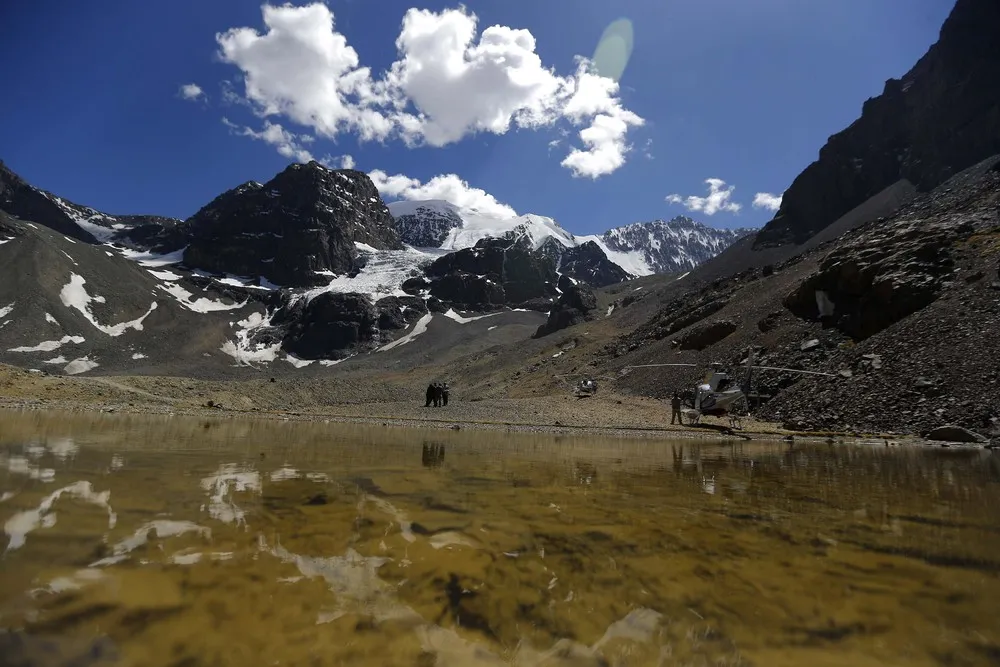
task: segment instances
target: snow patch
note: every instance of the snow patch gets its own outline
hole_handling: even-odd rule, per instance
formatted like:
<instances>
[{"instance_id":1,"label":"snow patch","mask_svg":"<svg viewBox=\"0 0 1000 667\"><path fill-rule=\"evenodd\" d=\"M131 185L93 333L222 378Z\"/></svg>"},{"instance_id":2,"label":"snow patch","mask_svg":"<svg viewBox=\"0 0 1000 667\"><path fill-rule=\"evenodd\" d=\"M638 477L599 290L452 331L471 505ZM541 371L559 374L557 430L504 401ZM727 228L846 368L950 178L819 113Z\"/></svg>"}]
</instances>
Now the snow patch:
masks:
<instances>
[{"instance_id":1,"label":"snow patch","mask_svg":"<svg viewBox=\"0 0 1000 667\"><path fill-rule=\"evenodd\" d=\"M285 360L296 368L303 368L315 363L315 360L307 360L301 359L295 356L290 354L286 354Z\"/></svg>"},{"instance_id":2,"label":"snow patch","mask_svg":"<svg viewBox=\"0 0 1000 667\"><path fill-rule=\"evenodd\" d=\"M66 364L67 360L61 355L52 359L44 360L43 363L56 365L59 364Z\"/></svg>"},{"instance_id":3,"label":"snow patch","mask_svg":"<svg viewBox=\"0 0 1000 667\"><path fill-rule=\"evenodd\" d=\"M381 352L390 350L396 347L410 343L416 337L425 332L433 316L433 313L427 313L420 318L415 325L412 331L398 339L387 344L377 349L376 352Z\"/></svg>"},{"instance_id":4,"label":"snow patch","mask_svg":"<svg viewBox=\"0 0 1000 667\"><path fill-rule=\"evenodd\" d=\"M193 299L193 294L177 284L171 283L167 284L161 284L157 286L172 296L185 308L194 312L205 313L217 311L232 310L240 309L246 305L249 300L236 304L229 304L204 297Z\"/></svg>"},{"instance_id":5,"label":"snow patch","mask_svg":"<svg viewBox=\"0 0 1000 667\"><path fill-rule=\"evenodd\" d=\"M170 253L160 254L143 251L139 251L129 248L114 246L116 250L128 259L139 263L140 265L148 267L161 267L181 263L186 247Z\"/></svg>"},{"instance_id":6,"label":"snow patch","mask_svg":"<svg viewBox=\"0 0 1000 667\"><path fill-rule=\"evenodd\" d=\"M466 324L481 319L494 316L500 314L499 312L485 314L477 316L467 317L462 316L452 309L450 309L443 315L460 324Z\"/></svg>"},{"instance_id":7,"label":"snow patch","mask_svg":"<svg viewBox=\"0 0 1000 667\"><path fill-rule=\"evenodd\" d=\"M649 265L641 251L623 251L611 249L601 236L594 235L578 237L578 241L582 244L591 241L598 245L611 262L617 265L630 274L638 277L650 275L656 272Z\"/></svg>"},{"instance_id":8,"label":"snow patch","mask_svg":"<svg viewBox=\"0 0 1000 667\"><path fill-rule=\"evenodd\" d=\"M419 250L412 247L400 250L375 251L368 259L367 263L354 278L345 275L337 276L331 273L316 272L321 275L333 276L330 282L325 286L306 291L303 296L309 301L321 294L329 292L338 293L358 293L367 295L374 301L390 296L402 297L408 294L400 289L403 282L419 271L419 267L446 253L439 250Z\"/></svg>"},{"instance_id":9,"label":"snow patch","mask_svg":"<svg viewBox=\"0 0 1000 667\"><path fill-rule=\"evenodd\" d=\"M50 313L46 312L45 314L45 318L46 322L57 325L59 324L58 322ZM0 317L1 317L5 314L1 312L0 312Z\"/></svg>"},{"instance_id":10,"label":"snow patch","mask_svg":"<svg viewBox=\"0 0 1000 667\"><path fill-rule=\"evenodd\" d=\"M11 313L14 307L15 303L14 302L4 307L0 307L0 318L4 317L10 313Z\"/></svg>"},{"instance_id":11,"label":"snow patch","mask_svg":"<svg viewBox=\"0 0 1000 667\"><path fill-rule=\"evenodd\" d=\"M610 304L612 305L609 305L606 313L606 317L608 317L612 314L615 309L615 304Z\"/></svg>"},{"instance_id":12,"label":"snow patch","mask_svg":"<svg viewBox=\"0 0 1000 667\"><path fill-rule=\"evenodd\" d=\"M170 281L180 280L183 276L180 275L169 270L164 270L160 271L154 270L148 270L148 272L156 278L161 280Z\"/></svg>"},{"instance_id":13,"label":"snow patch","mask_svg":"<svg viewBox=\"0 0 1000 667\"><path fill-rule=\"evenodd\" d=\"M236 333L236 341L226 340L220 349L224 353L234 358L238 365L251 365L255 363L272 362L276 359L281 347L281 341L268 345L262 343L256 344L251 341L251 336L255 330L270 325L271 314L263 315L258 312L253 312L247 318L236 323L240 328Z\"/></svg>"},{"instance_id":14,"label":"snow patch","mask_svg":"<svg viewBox=\"0 0 1000 667\"><path fill-rule=\"evenodd\" d=\"M65 306L75 308L96 328L108 335L114 337L120 336L128 329L134 329L140 332L143 328L142 322L157 308L157 302L153 302L147 312L142 316L134 320L109 326L99 324L90 309L90 302L104 303L105 299L99 296L91 297L84 287L86 280L77 274L71 273L69 283L63 287L60 293L60 299Z\"/></svg>"},{"instance_id":15,"label":"snow patch","mask_svg":"<svg viewBox=\"0 0 1000 667\"><path fill-rule=\"evenodd\" d=\"M138 353L134 353L131 357L132 360L139 360L147 358L147 355L140 353L136 352Z\"/></svg>"},{"instance_id":16,"label":"snow patch","mask_svg":"<svg viewBox=\"0 0 1000 667\"><path fill-rule=\"evenodd\" d=\"M81 344L85 342L84 338L80 336L70 336L68 335L57 341L44 341L34 346L25 346L7 349L11 352L50 352L55 350L68 343Z\"/></svg>"},{"instance_id":17,"label":"snow patch","mask_svg":"<svg viewBox=\"0 0 1000 667\"><path fill-rule=\"evenodd\" d=\"M67 364L64 369L64 372L68 375L74 375L87 372L99 366L97 362L86 356L75 359Z\"/></svg>"}]
</instances>

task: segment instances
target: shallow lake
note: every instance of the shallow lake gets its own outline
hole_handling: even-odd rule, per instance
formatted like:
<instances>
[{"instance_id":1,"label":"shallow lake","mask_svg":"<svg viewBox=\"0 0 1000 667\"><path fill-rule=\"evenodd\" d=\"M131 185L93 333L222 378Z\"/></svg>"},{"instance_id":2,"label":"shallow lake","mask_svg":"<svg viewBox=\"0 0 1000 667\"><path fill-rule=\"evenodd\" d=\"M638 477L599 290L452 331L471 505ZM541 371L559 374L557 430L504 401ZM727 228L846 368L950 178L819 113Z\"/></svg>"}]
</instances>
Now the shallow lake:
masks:
<instances>
[{"instance_id":1,"label":"shallow lake","mask_svg":"<svg viewBox=\"0 0 1000 667\"><path fill-rule=\"evenodd\" d=\"M294 422L210 421L172 417L0 413L0 549L0 665L852 665L985 665L1000 662L1000 457L987 451L812 444L630 440L462 431L426 431Z\"/></svg>"}]
</instances>

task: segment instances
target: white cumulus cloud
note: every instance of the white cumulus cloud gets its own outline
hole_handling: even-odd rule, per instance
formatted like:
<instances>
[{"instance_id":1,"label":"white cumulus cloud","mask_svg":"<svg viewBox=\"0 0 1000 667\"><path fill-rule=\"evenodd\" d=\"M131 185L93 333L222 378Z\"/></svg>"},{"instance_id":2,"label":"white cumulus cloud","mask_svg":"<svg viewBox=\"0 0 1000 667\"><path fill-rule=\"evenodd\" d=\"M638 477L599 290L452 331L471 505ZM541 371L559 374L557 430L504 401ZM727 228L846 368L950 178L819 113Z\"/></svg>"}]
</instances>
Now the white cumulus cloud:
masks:
<instances>
[{"instance_id":1,"label":"white cumulus cloud","mask_svg":"<svg viewBox=\"0 0 1000 667\"><path fill-rule=\"evenodd\" d=\"M755 208L764 209L774 212L780 209L782 199L782 195L776 195L764 192L757 192L751 205Z\"/></svg>"},{"instance_id":2,"label":"white cumulus cloud","mask_svg":"<svg viewBox=\"0 0 1000 667\"><path fill-rule=\"evenodd\" d=\"M474 210L482 216L500 219L506 219L517 215L516 211L510 206L497 200L494 196L479 188L472 187L465 181L455 174L438 175L425 182L399 174L389 175L380 170L373 170L368 174L384 199L402 199L416 201L434 199L447 201L461 209Z\"/></svg>"},{"instance_id":3,"label":"white cumulus cloud","mask_svg":"<svg viewBox=\"0 0 1000 667\"><path fill-rule=\"evenodd\" d=\"M340 163L340 168L345 169L354 169L356 165L354 158L350 155L342 155L339 161Z\"/></svg>"},{"instance_id":4,"label":"white cumulus cloud","mask_svg":"<svg viewBox=\"0 0 1000 667\"><path fill-rule=\"evenodd\" d=\"M710 216L720 211L737 213L743 208L740 204L732 201L732 196L736 186L727 186L726 182L717 178L709 178L705 180L710 192L705 197L691 196L683 197L677 194L668 195L665 199L670 203L684 205L689 211L698 212Z\"/></svg>"},{"instance_id":5,"label":"white cumulus cloud","mask_svg":"<svg viewBox=\"0 0 1000 667\"><path fill-rule=\"evenodd\" d=\"M204 96L204 92L201 87L194 83L181 85L178 92L183 99L193 101L203 97Z\"/></svg>"},{"instance_id":6,"label":"white cumulus cloud","mask_svg":"<svg viewBox=\"0 0 1000 667\"><path fill-rule=\"evenodd\" d=\"M315 159L311 153L302 144L311 143L313 139L310 135L293 134L278 124L265 120L263 129L258 131L248 127L242 127L233 123L224 116L223 123L237 134L262 141L275 147L282 156L304 163L310 162Z\"/></svg>"},{"instance_id":7,"label":"white cumulus cloud","mask_svg":"<svg viewBox=\"0 0 1000 667\"><path fill-rule=\"evenodd\" d=\"M623 106L616 81L597 75L588 61L580 58L575 71L564 76L545 66L536 50L536 40L529 30L493 25L477 34L478 17L461 7L437 12L412 8L405 13L396 42L397 58L383 75L375 78L343 34L336 31L333 11L324 4L263 6L264 32L241 26L216 35L222 60L242 70L245 98L261 116L282 116L327 138L350 132L362 140L402 139L409 145L445 146L477 133L505 134L512 127L533 129L565 122L578 126L581 146L573 147L562 162L575 176L595 178L622 167L630 147L625 138L630 128L644 125L643 119Z\"/></svg>"}]
</instances>

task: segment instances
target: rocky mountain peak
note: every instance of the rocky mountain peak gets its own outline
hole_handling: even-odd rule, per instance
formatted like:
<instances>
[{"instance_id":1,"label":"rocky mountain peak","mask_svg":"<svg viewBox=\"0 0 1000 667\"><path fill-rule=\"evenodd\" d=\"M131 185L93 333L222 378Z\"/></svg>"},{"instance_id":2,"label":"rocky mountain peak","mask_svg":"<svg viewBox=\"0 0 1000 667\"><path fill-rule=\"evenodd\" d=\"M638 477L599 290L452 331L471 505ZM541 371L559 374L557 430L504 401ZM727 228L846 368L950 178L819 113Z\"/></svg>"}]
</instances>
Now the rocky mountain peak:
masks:
<instances>
[{"instance_id":1,"label":"rocky mountain peak","mask_svg":"<svg viewBox=\"0 0 1000 667\"><path fill-rule=\"evenodd\" d=\"M659 220L633 223L612 229L604 233L602 239L611 250L638 253L654 273L665 273L689 270L716 255L737 240L756 230L746 228L728 229L716 229L695 221L687 216L678 216L667 221Z\"/></svg>"},{"instance_id":2,"label":"rocky mountain peak","mask_svg":"<svg viewBox=\"0 0 1000 667\"><path fill-rule=\"evenodd\" d=\"M332 170L313 162L289 166L265 184L248 182L221 195L186 222L192 236L184 256L187 264L212 271L247 276L261 276L278 285L307 286L329 282L328 274L348 274L360 269L357 245L383 250L403 248L392 217L368 175L355 170Z\"/></svg>"},{"instance_id":3,"label":"rocky mountain peak","mask_svg":"<svg viewBox=\"0 0 1000 667\"><path fill-rule=\"evenodd\" d=\"M778 214L760 231L754 244L758 248L802 243L850 211L899 181L906 181L925 193L960 171L1000 151L1000 88L997 84L997 74L1000 70L1000 40L996 36L1000 18L1000 4L995 0L958 0L941 30L939 39L904 77L887 81L882 95L865 101L860 118L843 131L832 136L820 151L818 160L807 167L785 192Z\"/></svg>"},{"instance_id":4,"label":"rocky mountain peak","mask_svg":"<svg viewBox=\"0 0 1000 667\"><path fill-rule=\"evenodd\" d=\"M19 218L41 224L67 236L89 243L96 243L97 239L76 223L73 217L50 196L46 193L33 187L0 161L0 210Z\"/></svg>"}]
</instances>

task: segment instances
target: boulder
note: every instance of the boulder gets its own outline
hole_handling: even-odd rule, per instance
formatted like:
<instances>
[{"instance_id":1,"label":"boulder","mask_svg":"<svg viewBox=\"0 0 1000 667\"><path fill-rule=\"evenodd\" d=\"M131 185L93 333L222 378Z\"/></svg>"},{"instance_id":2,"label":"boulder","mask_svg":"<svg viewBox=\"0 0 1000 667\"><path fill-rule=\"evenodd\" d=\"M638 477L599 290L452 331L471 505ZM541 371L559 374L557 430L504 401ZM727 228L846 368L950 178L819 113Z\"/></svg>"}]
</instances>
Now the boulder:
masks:
<instances>
[{"instance_id":1,"label":"boulder","mask_svg":"<svg viewBox=\"0 0 1000 667\"><path fill-rule=\"evenodd\" d=\"M738 324L730 320L718 320L713 322L694 328L678 339L678 347L683 350L702 350L722 340L733 333L738 329Z\"/></svg>"},{"instance_id":2,"label":"boulder","mask_svg":"<svg viewBox=\"0 0 1000 667\"><path fill-rule=\"evenodd\" d=\"M926 433L925 436L928 440L952 442L965 443L985 443L989 441L986 437L958 425L950 424L937 427Z\"/></svg>"},{"instance_id":3,"label":"boulder","mask_svg":"<svg viewBox=\"0 0 1000 667\"><path fill-rule=\"evenodd\" d=\"M924 212L918 211L911 215L901 216L864 230L840 245L822 261L817 272L807 278L783 299L785 307L800 318L825 322L856 340L868 338L934 301L956 269L950 248L955 242L971 235L975 227L963 217L924 218Z\"/></svg>"}]
</instances>

